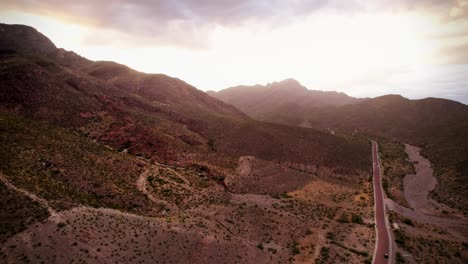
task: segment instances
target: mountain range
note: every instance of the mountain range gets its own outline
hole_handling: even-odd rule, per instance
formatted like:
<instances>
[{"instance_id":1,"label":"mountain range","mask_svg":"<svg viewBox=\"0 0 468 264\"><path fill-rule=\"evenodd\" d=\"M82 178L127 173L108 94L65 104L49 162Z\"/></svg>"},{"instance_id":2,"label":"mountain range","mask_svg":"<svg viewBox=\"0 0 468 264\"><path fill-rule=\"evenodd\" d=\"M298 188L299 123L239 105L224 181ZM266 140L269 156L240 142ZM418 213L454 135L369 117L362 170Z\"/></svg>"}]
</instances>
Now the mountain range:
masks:
<instances>
[{"instance_id":1,"label":"mountain range","mask_svg":"<svg viewBox=\"0 0 468 264\"><path fill-rule=\"evenodd\" d=\"M114 62L89 60L73 52L58 48L45 36L30 26L0 24L0 196L0 262L11 263L305 263L371 263L375 240L372 181L371 139L390 145L403 142L421 146L424 154L433 162L439 182L433 196L458 210L446 214L466 213L467 142L464 138L468 129L466 105L442 99L409 100L395 95L372 98L354 98L338 92L310 91L292 78L262 86L238 86L218 92L204 92L182 80L162 74L146 74ZM465 253L444 254L434 244L425 242L414 247L414 257L417 261L430 259L441 262L464 263ZM462 253L466 244L444 236L439 238L445 248ZM402 153L397 151L394 164L410 167L401 157ZM404 223L405 219L392 215L394 222ZM415 228L428 228L418 224Z\"/></svg>"},{"instance_id":2,"label":"mountain range","mask_svg":"<svg viewBox=\"0 0 468 264\"><path fill-rule=\"evenodd\" d=\"M289 197L286 193L299 190L313 183L339 189L338 193L353 192L360 189L369 170L370 144L365 140L334 136L320 131L256 121L233 106L208 95L183 81L163 74L145 74L114 62L88 60L73 52L58 48L45 36L29 26L0 24L0 140L3 146L0 150L0 185L3 199L0 212L2 255L10 263L21 257L36 262L72 262L74 258L102 263L104 255L109 263L143 261L163 258L177 262L206 263L207 259L234 262L242 258L268 264L273 257L283 263L294 256L292 249L314 221L319 226L317 215L337 206L314 202L317 197L310 197L305 200ZM17 244L24 232L31 234L34 247ZM159 250L136 254L146 241ZM139 229L132 238L121 234ZM206 245L206 250L199 254L199 245ZM91 227L84 219L96 219ZM95 238L90 239L86 230L91 230ZM360 262L364 257L356 254L355 261ZM142 224L147 227L143 233L138 233Z\"/></svg>"},{"instance_id":3,"label":"mountain range","mask_svg":"<svg viewBox=\"0 0 468 264\"><path fill-rule=\"evenodd\" d=\"M302 117L306 113L318 108L329 106L341 106L360 102L366 99L353 98L343 93L328 91L309 90L294 79L286 79L286 80L271 83L264 86L260 85L250 86L238 86L224 89L218 92L210 91L206 92L210 95L235 106L255 119L263 121L293 125L301 124L303 122Z\"/></svg>"},{"instance_id":4,"label":"mountain range","mask_svg":"<svg viewBox=\"0 0 468 264\"><path fill-rule=\"evenodd\" d=\"M211 95L237 107L253 118L272 123L311 128L349 135L365 135L369 137L379 137L423 147L423 152L434 164L436 173L441 181L433 195L443 201L466 211L467 205L463 189L468 183L468 145L464 135L468 134L468 106L458 102L445 99L431 98L411 100L398 95L387 95L374 98L354 98L342 93L317 91L309 90L294 79L287 79L283 81L271 83L265 86L238 86L224 89L217 92L207 92Z\"/></svg>"}]
</instances>

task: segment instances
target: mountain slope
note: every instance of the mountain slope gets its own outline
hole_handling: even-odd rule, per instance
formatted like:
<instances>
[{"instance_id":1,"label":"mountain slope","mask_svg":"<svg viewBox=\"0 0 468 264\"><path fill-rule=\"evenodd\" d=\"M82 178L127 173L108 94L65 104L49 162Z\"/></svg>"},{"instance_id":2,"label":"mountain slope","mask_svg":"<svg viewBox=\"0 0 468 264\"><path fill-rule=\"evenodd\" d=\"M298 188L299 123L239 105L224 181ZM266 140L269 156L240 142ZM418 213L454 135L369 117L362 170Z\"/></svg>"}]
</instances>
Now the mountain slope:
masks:
<instances>
[{"instance_id":1,"label":"mountain slope","mask_svg":"<svg viewBox=\"0 0 468 264\"><path fill-rule=\"evenodd\" d=\"M410 100L398 95L388 95L368 100L359 104L344 106L339 108L322 110L310 115L308 121L313 127L322 129L331 128L343 133L350 134L357 132L377 136L389 138L397 141L419 146L423 148L422 152L434 165L435 173L439 180L434 196L440 201L461 209L466 212L468 208L466 194L462 187L468 184L468 172L466 164L468 164L468 144L464 136L468 134L468 106L451 100L432 98L416 100Z\"/></svg>"},{"instance_id":2,"label":"mountain slope","mask_svg":"<svg viewBox=\"0 0 468 264\"><path fill-rule=\"evenodd\" d=\"M175 263L270 263L274 261L284 263L296 259L309 260L317 257L310 250L298 252L300 248L332 247L329 258L331 262L348 253L346 249L318 239L333 231L348 236L356 233L359 241L354 243L361 251L370 252L373 244L372 227L356 223L340 224L332 219L343 212L355 214L367 219L372 217L369 182L370 153L369 142L342 136L333 136L319 131L255 121L236 108L210 96L183 81L160 74L144 74L113 62L94 62L54 46L48 39L30 27L0 24L0 47L0 157L0 192L12 203L0 209L0 223L9 223L0 229L0 262L67 263L79 261L90 263L151 263L161 259ZM353 254L347 257L350 263L362 263L367 258L366 254ZM250 161L247 172L241 173L245 161ZM364 197L357 202L356 195ZM30 242L24 243L25 235Z\"/></svg>"},{"instance_id":3,"label":"mountain slope","mask_svg":"<svg viewBox=\"0 0 468 264\"><path fill-rule=\"evenodd\" d=\"M325 131L331 129L340 134L352 135L363 134L367 137L376 136L423 147L423 152L434 164L435 170L440 182L433 194L437 199L467 212L468 208L467 199L462 187L468 184L467 170L468 156L468 144L463 135L468 134L468 106L450 100L434 98L429 98L418 100L410 100L398 95L388 95L365 100L356 99L336 93L324 93L320 96L316 96L313 100L323 100L319 102L312 101L308 95L316 92L308 91L296 81L290 80L263 86L240 86L226 89L216 93L208 92L213 96L238 107L256 119L275 123L309 127ZM338 97L342 100L332 100Z\"/></svg>"},{"instance_id":4,"label":"mountain slope","mask_svg":"<svg viewBox=\"0 0 468 264\"><path fill-rule=\"evenodd\" d=\"M145 156L160 161L168 162L198 159L220 155L212 153L213 147L207 143L215 141L216 149L232 163L232 159L237 160L239 153L261 155L269 151L268 159L289 160L296 162L333 163L334 158L343 156L343 166L350 166L354 169L363 168L367 157L364 144L350 142L346 139L332 137L326 134L298 130L276 125L260 123L252 120L235 108L202 92L180 80L160 74L145 74L112 62L95 62L84 59L75 54L53 48L53 44L34 29L22 26L1 25L5 32L20 30L21 34L3 34L0 48L3 52L0 59L1 77L0 91L1 109L30 117L49 121L59 125L75 129L88 136L117 148L125 148L131 153ZM260 146L266 151L256 151L257 142L241 135L232 135L232 131L251 133L256 138L265 133L278 135ZM348 162L347 153L337 151L341 149L352 149L357 147L362 156L357 157L358 162ZM304 133L321 139L319 145L304 144L299 138ZM33 39L35 48L22 48L30 47L23 42ZM308 156L304 156L300 149L305 149ZM329 146L328 142L333 142L334 146ZM339 161L332 166L340 166ZM29 33L32 37L24 37Z\"/></svg>"},{"instance_id":5,"label":"mountain slope","mask_svg":"<svg viewBox=\"0 0 468 264\"><path fill-rule=\"evenodd\" d=\"M298 125L304 120L303 115L314 109L329 106L338 106L356 103L364 100L351 97L343 93L309 90L294 79L286 79L286 80L271 83L265 86L260 85L250 86L238 86L229 88L216 92L211 91L207 92L210 95L235 106L257 120L293 125Z\"/></svg>"},{"instance_id":6,"label":"mountain slope","mask_svg":"<svg viewBox=\"0 0 468 264\"><path fill-rule=\"evenodd\" d=\"M434 98L429 98L418 100L410 100L398 95L387 95L385 96L377 97L355 105L349 105L334 109L325 109L310 116L308 120L316 127L324 128L328 126L338 129L351 131L355 128L364 133L377 134L383 136L396 138L416 144L424 144L436 135L442 136L447 133L443 129L452 127L468 116L468 106L450 100Z\"/></svg>"}]
</instances>

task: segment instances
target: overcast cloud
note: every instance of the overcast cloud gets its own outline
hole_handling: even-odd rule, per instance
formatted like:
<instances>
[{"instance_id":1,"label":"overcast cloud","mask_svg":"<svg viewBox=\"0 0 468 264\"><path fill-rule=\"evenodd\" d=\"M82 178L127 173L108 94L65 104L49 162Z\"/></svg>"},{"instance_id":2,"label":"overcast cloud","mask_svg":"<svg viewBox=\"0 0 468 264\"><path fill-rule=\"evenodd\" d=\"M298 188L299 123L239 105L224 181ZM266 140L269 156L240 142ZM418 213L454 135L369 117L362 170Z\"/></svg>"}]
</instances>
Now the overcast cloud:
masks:
<instances>
[{"instance_id":1,"label":"overcast cloud","mask_svg":"<svg viewBox=\"0 0 468 264\"><path fill-rule=\"evenodd\" d=\"M158 43L186 46L202 47L207 45L207 38L198 38L197 34L207 36L208 32L216 26L232 27L241 26L247 22L254 21L265 26L275 27L287 24L305 15L309 15L317 11L339 12L347 14L375 11L397 12L409 10L417 10L429 12L448 19L466 19L468 15L468 5L465 0L374 0L370 1L356 0L258 0L254 1L244 0L138 0L131 1L119 0L86 0L74 1L52 0L3 0L0 4L0 8L24 11L33 13L58 16L73 22L89 24L96 27L101 27L116 30L131 35L142 37L147 41Z\"/></svg>"},{"instance_id":2,"label":"overcast cloud","mask_svg":"<svg viewBox=\"0 0 468 264\"><path fill-rule=\"evenodd\" d=\"M414 98L430 96L438 96L468 102L467 78L463 72L468 72L468 0L263 0L137 0L133 1L115 0L86 0L74 1L52 0L1 0L0 5L0 19L5 16L7 21L1 22L25 24L35 27L52 39L59 46L70 49L92 59L115 60L145 72L160 72L181 78L204 90L211 89L217 90L239 84L267 83L289 77L296 78L311 89L338 90L357 96L371 96L394 92ZM418 14L433 19L434 24L414 24L419 18L406 18L408 24L393 25L398 19L386 18L396 14ZM414 61L425 61L426 65L415 65ZM378 61L388 61L385 65Z\"/></svg>"}]
</instances>

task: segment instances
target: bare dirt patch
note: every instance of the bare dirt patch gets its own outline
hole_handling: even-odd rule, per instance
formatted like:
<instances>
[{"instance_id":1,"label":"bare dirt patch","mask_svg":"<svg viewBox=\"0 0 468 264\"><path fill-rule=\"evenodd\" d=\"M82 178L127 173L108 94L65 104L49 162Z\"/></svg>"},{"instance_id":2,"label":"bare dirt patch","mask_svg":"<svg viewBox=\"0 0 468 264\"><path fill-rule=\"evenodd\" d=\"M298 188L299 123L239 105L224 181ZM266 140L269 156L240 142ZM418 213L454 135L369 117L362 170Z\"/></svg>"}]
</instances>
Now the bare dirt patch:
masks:
<instances>
[{"instance_id":1,"label":"bare dirt patch","mask_svg":"<svg viewBox=\"0 0 468 264\"><path fill-rule=\"evenodd\" d=\"M293 259L297 263L361 263L370 261L374 244L375 233L372 224L373 220L372 207L372 200L368 199L370 192L370 185L366 182L362 182L359 190L350 186L337 185L332 183L320 180L314 180L302 188L296 191L287 193L292 197L308 204L316 204L315 217L316 221L311 223L309 230L304 238L298 241L297 247L299 254Z\"/></svg>"},{"instance_id":2,"label":"bare dirt patch","mask_svg":"<svg viewBox=\"0 0 468 264\"><path fill-rule=\"evenodd\" d=\"M12 236L0 245L0 260L6 263L28 262L33 263L68 263L75 262L98 263L162 263L220 263L268 263L307 262L318 258L329 263L339 260L347 259L354 263L361 263L365 257L350 250L370 251L373 231L365 225L351 222L351 214L368 218L371 201L355 197L368 197L368 186L362 189L320 180L315 180L292 192L279 195L237 194L228 192L213 172L202 166L181 167L152 163L147 163L139 176L135 178L134 187L146 196L150 203L163 210L156 216L145 216L108 208L93 208L76 204L72 210L54 211L57 216L28 226L26 230ZM38 197L11 184L9 188L17 190L22 195L35 197L42 206L49 208L50 201ZM354 237L355 230L370 230L357 233L358 239L352 241L349 248L344 247L349 237ZM342 223L337 221L343 211L349 214L349 223ZM330 231L340 235L336 237L330 236Z\"/></svg>"},{"instance_id":3,"label":"bare dirt patch","mask_svg":"<svg viewBox=\"0 0 468 264\"><path fill-rule=\"evenodd\" d=\"M181 263L181 261L192 263L198 263L217 262L228 259L233 260L238 259L241 263L243 258L253 260L259 263L269 263L269 258L267 253L257 249L254 244L234 237L228 240L218 233L214 232L207 236L201 227L187 228L180 224L174 223L165 219L147 218L134 215L121 213L113 210L85 208L77 208L62 213L63 224L59 225L53 221L49 221L32 226L26 231L12 238L3 246L2 251L6 257L6 263L16 263L19 258L25 262L40 263L70 263L75 262L98 263Z\"/></svg>"},{"instance_id":4,"label":"bare dirt patch","mask_svg":"<svg viewBox=\"0 0 468 264\"><path fill-rule=\"evenodd\" d=\"M292 169L274 162L266 161L250 156L244 156L239 158L239 164L237 170L236 169L237 174L227 177L225 181L231 191L242 193L265 194L276 195L292 191L303 186L308 182L313 179L313 176L307 173Z\"/></svg>"}]
</instances>

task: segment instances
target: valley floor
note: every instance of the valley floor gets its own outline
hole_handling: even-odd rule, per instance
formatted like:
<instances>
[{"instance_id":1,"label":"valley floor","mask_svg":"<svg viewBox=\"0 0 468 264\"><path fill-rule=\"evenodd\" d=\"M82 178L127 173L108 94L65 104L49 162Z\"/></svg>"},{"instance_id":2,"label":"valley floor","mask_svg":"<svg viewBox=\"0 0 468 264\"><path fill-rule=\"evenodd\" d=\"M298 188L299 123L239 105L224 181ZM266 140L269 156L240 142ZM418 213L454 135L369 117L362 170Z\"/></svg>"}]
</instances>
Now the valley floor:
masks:
<instances>
[{"instance_id":1,"label":"valley floor","mask_svg":"<svg viewBox=\"0 0 468 264\"><path fill-rule=\"evenodd\" d=\"M210 186L213 195L221 195L210 203L198 203L196 195L176 206L176 200L186 192L193 191L199 177L180 168L157 164L151 165L136 179L135 186L154 203L166 208L159 217L150 217L108 208L95 208L81 205L65 210L57 210L48 201L14 185L5 176L1 177L2 183L8 188L37 202L49 212L49 218L31 224L23 231L9 238L1 247L0 259L8 263L188 263L331 263L356 263L369 262L374 239L369 182L364 182L363 191L313 178L298 190L277 197L272 195L226 193L221 185ZM161 195L171 188L175 194L167 196Z\"/></svg>"},{"instance_id":2,"label":"valley floor","mask_svg":"<svg viewBox=\"0 0 468 264\"><path fill-rule=\"evenodd\" d=\"M390 220L393 224L393 230L395 242L394 246L397 250L396 263L466 263L468 259L468 254L466 254L468 233L467 221L462 213L443 204L437 202L430 198L429 194L437 186L437 181L433 174L430 161L423 157L420 153L420 149L406 144L405 151L409 161L415 168L414 173L406 174L401 180L403 193L407 207L387 197L386 204L390 212ZM395 186L390 186L387 191L392 190L391 196L395 198ZM387 170L391 161L383 159L387 164ZM390 169L386 172L392 173ZM388 182L393 181L387 178Z\"/></svg>"}]
</instances>

